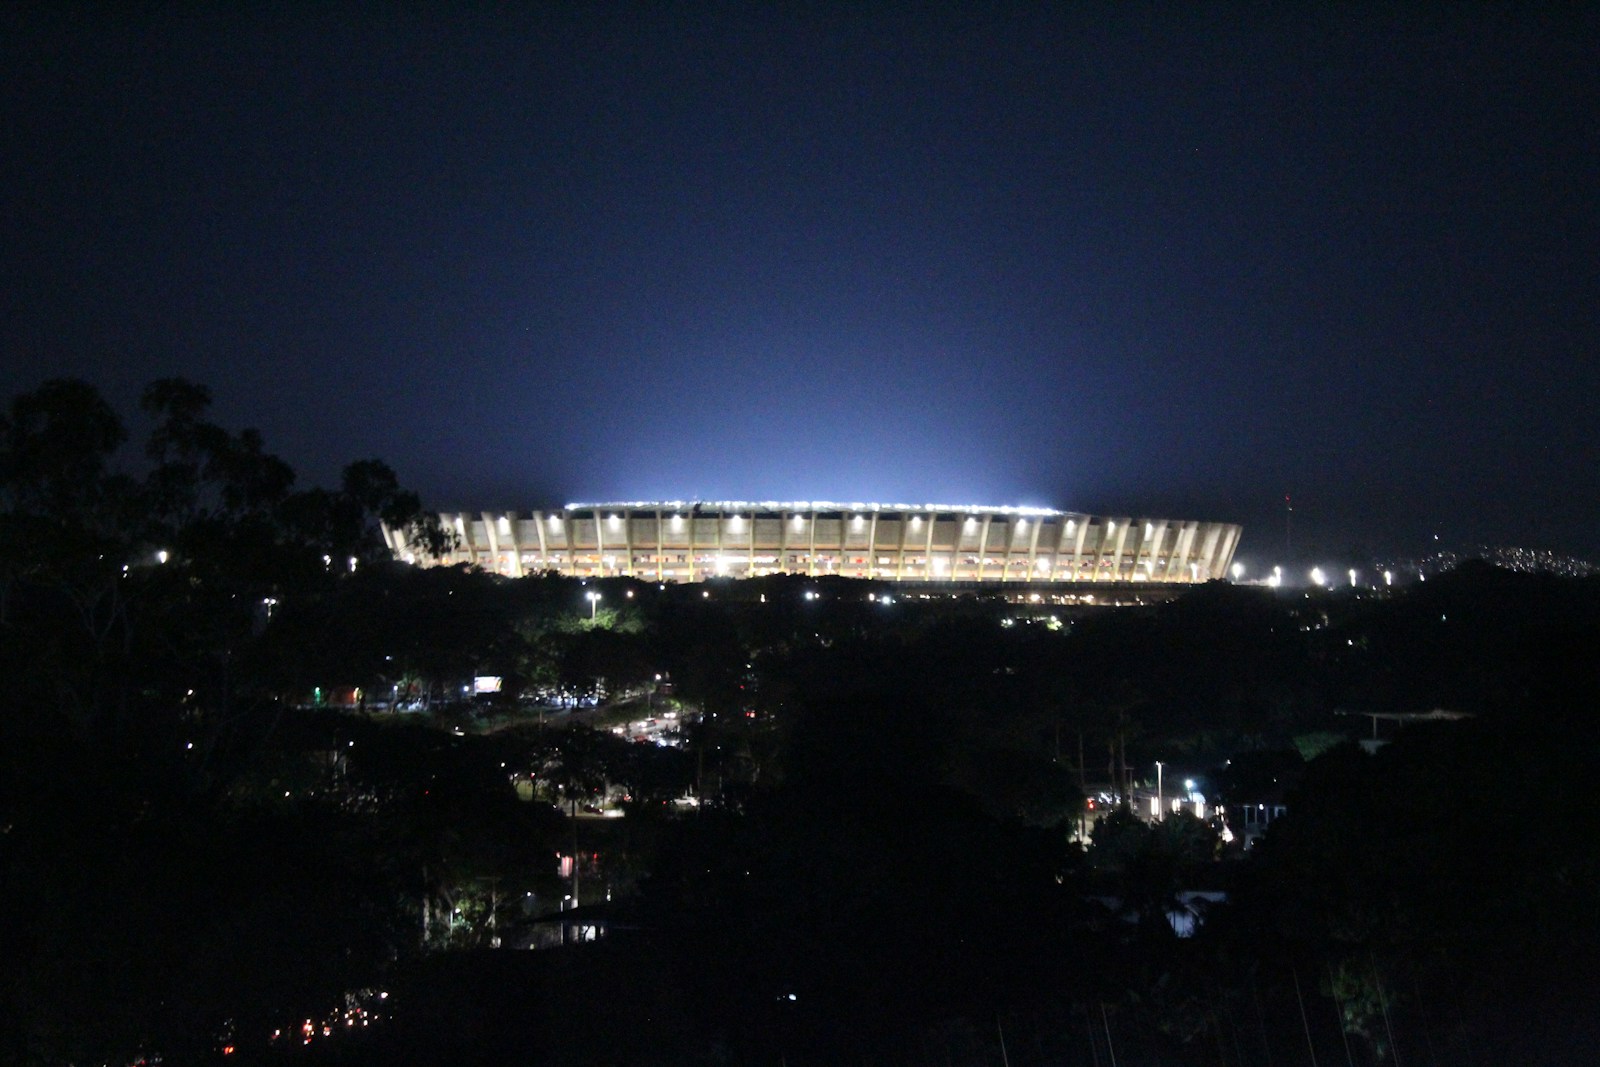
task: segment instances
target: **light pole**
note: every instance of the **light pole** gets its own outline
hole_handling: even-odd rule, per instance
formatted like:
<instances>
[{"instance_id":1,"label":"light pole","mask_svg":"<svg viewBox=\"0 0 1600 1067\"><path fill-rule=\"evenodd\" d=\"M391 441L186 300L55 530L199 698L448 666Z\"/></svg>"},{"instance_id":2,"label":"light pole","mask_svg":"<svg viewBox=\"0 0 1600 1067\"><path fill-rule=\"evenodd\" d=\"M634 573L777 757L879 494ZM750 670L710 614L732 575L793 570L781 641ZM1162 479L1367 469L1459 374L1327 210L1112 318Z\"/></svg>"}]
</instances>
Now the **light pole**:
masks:
<instances>
[{"instance_id":1,"label":"light pole","mask_svg":"<svg viewBox=\"0 0 1600 1067\"><path fill-rule=\"evenodd\" d=\"M598 602L603 598L601 593L594 591L590 591L586 593L586 598L591 602L591 621L597 620L597 610Z\"/></svg>"}]
</instances>

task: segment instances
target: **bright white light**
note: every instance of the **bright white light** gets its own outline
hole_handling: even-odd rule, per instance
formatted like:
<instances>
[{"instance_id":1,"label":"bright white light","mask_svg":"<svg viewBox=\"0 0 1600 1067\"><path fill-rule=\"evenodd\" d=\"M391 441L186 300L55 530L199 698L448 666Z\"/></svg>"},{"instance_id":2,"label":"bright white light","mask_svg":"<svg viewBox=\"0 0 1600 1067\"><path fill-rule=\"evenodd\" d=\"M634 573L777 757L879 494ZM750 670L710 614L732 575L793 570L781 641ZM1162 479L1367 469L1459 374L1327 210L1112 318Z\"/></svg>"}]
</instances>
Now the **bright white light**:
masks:
<instances>
[{"instance_id":1,"label":"bright white light","mask_svg":"<svg viewBox=\"0 0 1600 1067\"><path fill-rule=\"evenodd\" d=\"M156 556L158 563L165 564L169 559L169 552L164 549L157 551Z\"/></svg>"},{"instance_id":2,"label":"bright white light","mask_svg":"<svg viewBox=\"0 0 1600 1067\"><path fill-rule=\"evenodd\" d=\"M1107 525L1107 529L1108 533L1115 533L1116 525L1115 521L1108 521Z\"/></svg>"},{"instance_id":3,"label":"bright white light","mask_svg":"<svg viewBox=\"0 0 1600 1067\"><path fill-rule=\"evenodd\" d=\"M621 524L621 517L615 514L610 515L608 520L609 524L612 528L618 528Z\"/></svg>"},{"instance_id":4,"label":"bright white light","mask_svg":"<svg viewBox=\"0 0 1600 1067\"><path fill-rule=\"evenodd\" d=\"M1383 575L1386 587L1392 585L1392 572L1386 570Z\"/></svg>"},{"instance_id":5,"label":"bright white light","mask_svg":"<svg viewBox=\"0 0 1600 1067\"><path fill-rule=\"evenodd\" d=\"M863 516L857 514L852 517L852 523L853 527L859 528L864 522Z\"/></svg>"},{"instance_id":6,"label":"bright white light","mask_svg":"<svg viewBox=\"0 0 1600 1067\"><path fill-rule=\"evenodd\" d=\"M1231 573L1234 581L1241 579L1245 569L1241 563L1234 562L1231 567Z\"/></svg>"},{"instance_id":7,"label":"bright white light","mask_svg":"<svg viewBox=\"0 0 1600 1067\"><path fill-rule=\"evenodd\" d=\"M804 520L803 516L797 514L792 517L792 526L796 529L802 529L804 525Z\"/></svg>"},{"instance_id":8,"label":"bright white light","mask_svg":"<svg viewBox=\"0 0 1600 1067\"><path fill-rule=\"evenodd\" d=\"M1349 582L1352 587L1356 585L1358 572L1353 568L1348 571Z\"/></svg>"},{"instance_id":9,"label":"bright white light","mask_svg":"<svg viewBox=\"0 0 1600 1067\"><path fill-rule=\"evenodd\" d=\"M1320 587L1325 585L1326 577L1323 571L1319 567L1311 569L1310 578L1314 585Z\"/></svg>"},{"instance_id":10,"label":"bright white light","mask_svg":"<svg viewBox=\"0 0 1600 1067\"><path fill-rule=\"evenodd\" d=\"M503 515L498 518L497 523L500 533L505 534L509 534L511 530L509 517Z\"/></svg>"}]
</instances>

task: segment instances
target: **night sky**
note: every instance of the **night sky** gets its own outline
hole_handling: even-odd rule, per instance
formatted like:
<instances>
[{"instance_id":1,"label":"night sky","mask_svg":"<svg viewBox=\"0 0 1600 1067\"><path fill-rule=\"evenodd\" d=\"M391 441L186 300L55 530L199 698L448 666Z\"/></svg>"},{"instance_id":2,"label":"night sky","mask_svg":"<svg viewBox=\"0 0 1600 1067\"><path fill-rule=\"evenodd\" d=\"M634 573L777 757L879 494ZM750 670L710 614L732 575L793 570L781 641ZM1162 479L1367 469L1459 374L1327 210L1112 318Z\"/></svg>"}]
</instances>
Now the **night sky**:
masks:
<instances>
[{"instance_id":1,"label":"night sky","mask_svg":"<svg viewBox=\"0 0 1600 1067\"><path fill-rule=\"evenodd\" d=\"M1282 559L1284 493L1294 494L1296 555L1413 552L1482 542L1600 554L1600 21L1573 13L1299 5L1018 8L952 17L944 6L844 17L832 4L750 13L744 5L587 6L529 15L378 4L312 17L292 3L254 17L153 6L139 19L61 5L0 13L0 388L7 397L56 375L84 376L130 413L143 382L176 374L210 385L222 423L257 426L307 482L329 482L348 459L381 457L437 508L530 508L581 500L700 497L1020 504L1245 523L1243 561Z\"/></svg>"}]
</instances>

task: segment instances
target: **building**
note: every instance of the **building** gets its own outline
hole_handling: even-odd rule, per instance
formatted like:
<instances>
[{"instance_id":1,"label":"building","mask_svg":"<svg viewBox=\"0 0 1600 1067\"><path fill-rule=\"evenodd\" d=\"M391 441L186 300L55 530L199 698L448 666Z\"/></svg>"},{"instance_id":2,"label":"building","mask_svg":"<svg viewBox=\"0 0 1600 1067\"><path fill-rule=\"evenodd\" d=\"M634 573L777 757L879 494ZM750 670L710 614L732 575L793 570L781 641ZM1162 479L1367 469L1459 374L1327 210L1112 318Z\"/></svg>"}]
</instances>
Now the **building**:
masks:
<instances>
[{"instance_id":1,"label":"building","mask_svg":"<svg viewBox=\"0 0 1600 1067\"><path fill-rule=\"evenodd\" d=\"M830 575L916 583L1195 583L1224 577L1240 539L1240 525L1169 519L1095 516L1037 508L806 502L668 502L573 504L552 512L444 512L440 518L457 540L456 548L439 561L424 560L397 530L384 529L396 557L414 562L469 563L509 576L552 571L573 577L628 577L661 582L697 582L711 577L753 577L775 574Z\"/></svg>"}]
</instances>

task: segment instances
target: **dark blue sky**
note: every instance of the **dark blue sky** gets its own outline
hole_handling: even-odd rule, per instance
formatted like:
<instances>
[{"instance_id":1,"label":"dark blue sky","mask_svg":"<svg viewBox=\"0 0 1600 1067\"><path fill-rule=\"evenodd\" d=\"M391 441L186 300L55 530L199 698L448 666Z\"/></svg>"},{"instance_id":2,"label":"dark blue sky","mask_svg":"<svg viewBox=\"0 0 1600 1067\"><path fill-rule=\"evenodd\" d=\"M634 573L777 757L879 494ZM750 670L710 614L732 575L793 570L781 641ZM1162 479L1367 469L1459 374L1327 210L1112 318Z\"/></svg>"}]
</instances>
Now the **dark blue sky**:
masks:
<instances>
[{"instance_id":1,"label":"dark blue sky","mask_svg":"<svg viewBox=\"0 0 1600 1067\"><path fill-rule=\"evenodd\" d=\"M310 481L328 481L348 459L381 456L437 507L534 507L576 498L733 497L1017 503L1245 522L1244 559L1269 563L1281 553L1283 494L1295 494L1297 539L1309 553L1416 549L1481 541L1600 554L1600 23L1578 16L1442 7L1430 14L1296 5L1019 8L953 17L941 6L868 15L691 4L518 15L341 8L341 15L149 13L134 19L57 6L0 14L0 385L8 396L58 374L85 376L128 409L142 382L177 373L210 384L225 423L253 426Z\"/></svg>"}]
</instances>

